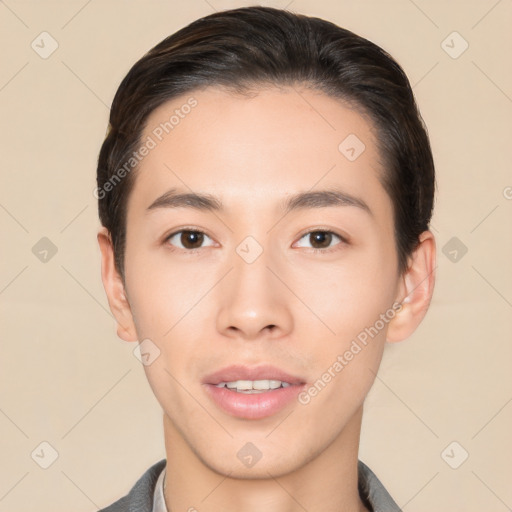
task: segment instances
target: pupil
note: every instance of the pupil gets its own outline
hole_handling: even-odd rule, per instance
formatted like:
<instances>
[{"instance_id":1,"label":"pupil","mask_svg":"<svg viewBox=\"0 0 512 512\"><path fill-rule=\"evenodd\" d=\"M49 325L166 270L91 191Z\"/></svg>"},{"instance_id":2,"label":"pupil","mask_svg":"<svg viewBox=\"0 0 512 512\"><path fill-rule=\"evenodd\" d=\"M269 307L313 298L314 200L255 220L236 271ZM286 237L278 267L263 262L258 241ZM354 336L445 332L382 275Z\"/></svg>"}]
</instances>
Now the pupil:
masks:
<instances>
[{"instance_id":1,"label":"pupil","mask_svg":"<svg viewBox=\"0 0 512 512\"><path fill-rule=\"evenodd\" d=\"M316 242L318 242L323 245L321 246L323 247L328 247L330 243L330 237L333 236L329 233L325 232L313 232L312 234L316 244ZM327 243L322 244L322 241L326 242L324 241L327 240Z\"/></svg>"},{"instance_id":2,"label":"pupil","mask_svg":"<svg viewBox=\"0 0 512 512\"><path fill-rule=\"evenodd\" d=\"M200 233L192 231L183 231L182 235L182 239L181 241L184 246L190 248L195 248L195 244L201 245L203 235ZM194 247L189 247L187 246L191 245ZM190 239L191 240L191 244L189 244Z\"/></svg>"}]
</instances>

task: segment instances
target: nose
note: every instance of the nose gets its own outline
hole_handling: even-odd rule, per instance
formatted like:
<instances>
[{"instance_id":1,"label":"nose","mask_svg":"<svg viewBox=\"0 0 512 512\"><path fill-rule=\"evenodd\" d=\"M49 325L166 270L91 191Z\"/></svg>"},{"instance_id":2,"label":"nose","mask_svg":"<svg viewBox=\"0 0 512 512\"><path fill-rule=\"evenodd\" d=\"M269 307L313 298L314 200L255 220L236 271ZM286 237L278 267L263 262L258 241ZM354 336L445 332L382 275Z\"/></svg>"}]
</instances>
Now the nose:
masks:
<instances>
[{"instance_id":1,"label":"nose","mask_svg":"<svg viewBox=\"0 0 512 512\"><path fill-rule=\"evenodd\" d=\"M247 340L252 340L271 337L276 338L286 335L292 329L292 316L289 306L291 298L291 293L278 276L280 272L275 269L276 265L271 263L269 252L264 250L256 260L249 263L237 254L232 258L233 268L219 286L218 292L219 308L217 314L217 328L220 333L229 337Z\"/></svg>"}]
</instances>

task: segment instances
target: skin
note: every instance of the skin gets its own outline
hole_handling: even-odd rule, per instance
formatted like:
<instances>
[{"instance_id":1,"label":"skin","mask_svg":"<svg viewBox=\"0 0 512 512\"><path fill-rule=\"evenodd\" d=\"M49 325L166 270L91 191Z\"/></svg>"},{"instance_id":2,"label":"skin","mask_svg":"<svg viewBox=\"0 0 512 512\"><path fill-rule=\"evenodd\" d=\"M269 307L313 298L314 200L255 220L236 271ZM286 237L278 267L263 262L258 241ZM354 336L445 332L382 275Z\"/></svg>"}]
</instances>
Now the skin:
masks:
<instances>
[{"instance_id":1,"label":"skin","mask_svg":"<svg viewBox=\"0 0 512 512\"><path fill-rule=\"evenodd\" d=\"M212 512L366 511L357 491L357 461L364 400L375 379L386 342L406 340L424 318L434 290L435 241L431 231L423 232L406 274L398 275L391 200L378 180L383 171L375 142L376 134L370 121L338 100L305 88L261 88L253 98L241 97L212 87L169 101L151 113L142 141L192 95L199 103L142 161L128 202L124 284L115 268L109 233L103 228L97 233L102 257L102 278L111 309L116 318L118 336L127 341L150 339L161 353L144 371L162 408L167 464L165 499L169 510ZM272 364L304 379L310 387L347 350L357 335L405 297L409 300L372 340L306 406L295 401L273 416L257 420L239 419L220 410L206 394L200 381L210 373L231 364ZM337 187L367 203L373 214L353 206L333 206L292 211L283 216L279 203L293 193ZM182 192L210 193L224 203L223 211L201 211L188 208L148 208L159 196L175 186ZM337 147L351 133L365 143L365 151L354 161L349 161ZM249 265L235 250L250 234L264 251ZM263 454L255 465L247 468L237 457L238 451L249 441ZM334 236L324 242L304 233L314 228L345 237L347 243ZM182 229L194 229L206 234L201 242L182 235L166 238Z\"/></svg>"}]
</instances>

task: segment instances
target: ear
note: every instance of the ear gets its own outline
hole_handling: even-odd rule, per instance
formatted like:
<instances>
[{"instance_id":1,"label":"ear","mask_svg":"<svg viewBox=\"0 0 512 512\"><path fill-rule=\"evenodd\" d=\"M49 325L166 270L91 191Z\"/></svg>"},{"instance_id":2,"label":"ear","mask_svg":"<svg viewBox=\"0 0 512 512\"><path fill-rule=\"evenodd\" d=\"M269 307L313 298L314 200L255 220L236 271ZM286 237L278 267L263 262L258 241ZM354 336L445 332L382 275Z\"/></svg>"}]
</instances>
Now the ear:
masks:
<instances>
[{"instance_id":1,"label":"ear","mask_svg":"<svg viewBox=\"0 0 512 512\"><path fill-rule=\"evenodd\" d=\"M427 230L422 233L419 238L419 245L409 259L409 267L401 277L396 302L401 303L402 307L391 320L388 325L386 340L390 342L397 342L406 339L414 332L425 316L430 304L434 290L436 261L436 249L435 238L431 231Z\"/></svg>"},{"instance_id":2,"label":"ear","mask_svg":"<svg viewBox=\"0 0 512 512\"><path fill-rule=\"evenodd\" d=\"M106 292L111 312L112 312L117 323L117 336L126 341L138 341L130 306L126 296L124 285L123 281L115 265L113 245L110 234L106 228L102 227L98 233L97 237L101 253L101 273L103 285Z\"/></svg>"}]
</instances>

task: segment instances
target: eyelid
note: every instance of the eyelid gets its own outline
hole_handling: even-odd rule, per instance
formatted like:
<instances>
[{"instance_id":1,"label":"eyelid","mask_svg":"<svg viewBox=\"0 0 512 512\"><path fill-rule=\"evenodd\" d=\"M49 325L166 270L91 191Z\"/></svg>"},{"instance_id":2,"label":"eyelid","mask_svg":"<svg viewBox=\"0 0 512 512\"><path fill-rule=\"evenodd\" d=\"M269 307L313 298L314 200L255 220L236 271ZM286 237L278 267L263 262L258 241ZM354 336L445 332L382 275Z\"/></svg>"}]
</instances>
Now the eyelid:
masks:
<instances>
[{"instance_id":1,"label":"eyelid","mask_svg":"<svg viewBox=\"0 0 512 512\"><path fill-rule=\"evenodd\" d=\"M302 233L297 239L300 240L309 234L318 232L325 233L329 233L339 238L341 242L331 247L322 249L312 247L306 248L313 252L326 253L337 250L339 245L345 245L349 244L349 238L343 235L332 229L324 227L316 227L308 230Z\"/></svg>"},{"instance_id":2,"label":"eyelid","mask_svg":"<svg viewBox=\"0 0 512 512\"><path fill-rule=\"evenodd\" d=\"M308 230L302 233L299 237L299 239L304 237L305 235L316 232L322 232L331 233L335 235L348 244L349 240L349 239L348 235L344 235L338 232L338 231L331 228L325 227L316 227L314 228L308 229Z\"/></svg>"},{"instance_id":3,"label":"eyelid","mask_svg":"<svg viewBox=\"0 0 512 512\"><path fill-rule=\"evenodd\" d=\"M170 234L164 236L163 243L169 245L174 249L178 249L190 253L194 253L205 247L201 247L193 249L184 249L170 245L168 241L176 235L182 232L187 231L198 233L204 235L212 240L214 239L201 229L191 226L184 226L172 231ZM309 234L319 232L332 234L340 239L342 244L349 244L349 238L327 227L314 227L304 232L299 235L298 240L299 241ZM331 247L323 249L313 248L315 247L307 248L314 252L326 253L335 250L339 243Z\"/></svg>"},{"instance_id":4,"label":"eyelid","mask_svg":"<svg viewBox=\"0 0 512 512\"><path fill-rule=\"evenodd\" d=\"M172 247L172 249L180 250L184 251L188 253L193 253L199 250L204 248L204 246L199 248L191 249L183 249L179 247L174 246L169 243L169 240L176 235L182 233L180 232L188 231L204 235L212 240L214 239L205 231L196 227L190 226L183 226L174 230L170 233L165 235L163 238L163 244L166 244Z\"/></svg>"}]
</instances>

